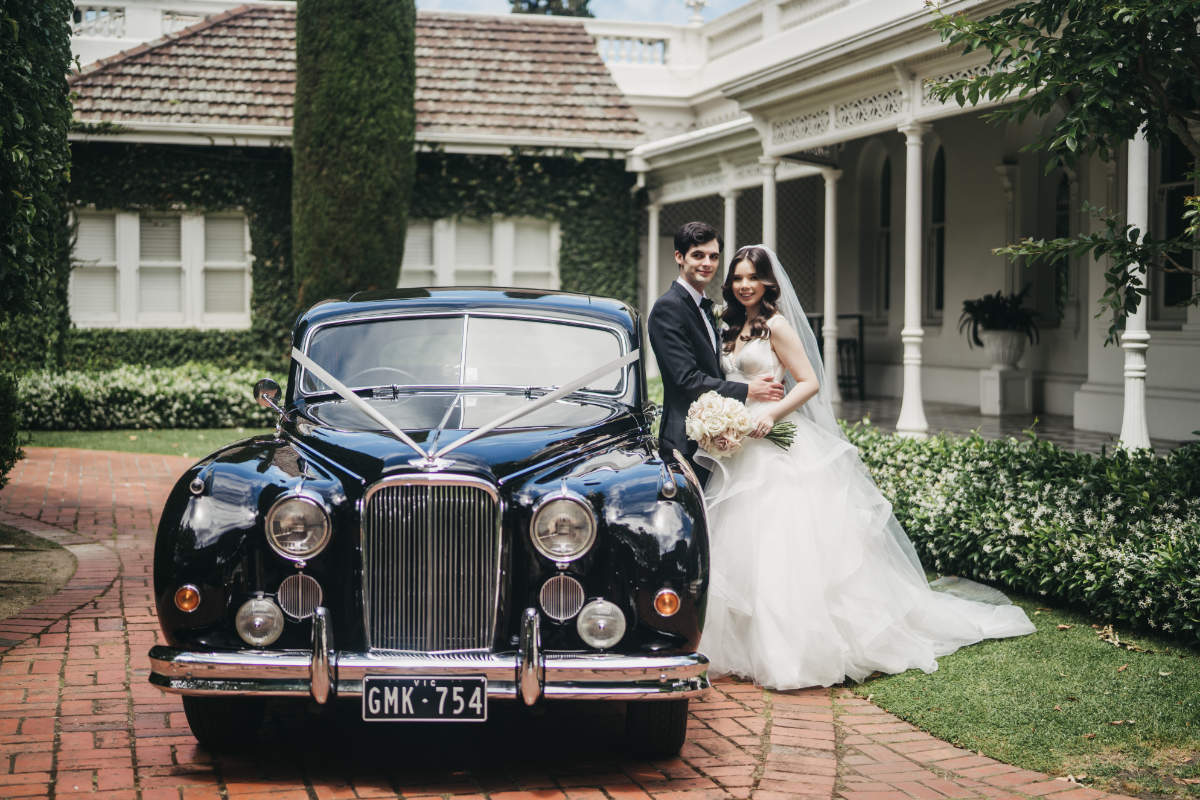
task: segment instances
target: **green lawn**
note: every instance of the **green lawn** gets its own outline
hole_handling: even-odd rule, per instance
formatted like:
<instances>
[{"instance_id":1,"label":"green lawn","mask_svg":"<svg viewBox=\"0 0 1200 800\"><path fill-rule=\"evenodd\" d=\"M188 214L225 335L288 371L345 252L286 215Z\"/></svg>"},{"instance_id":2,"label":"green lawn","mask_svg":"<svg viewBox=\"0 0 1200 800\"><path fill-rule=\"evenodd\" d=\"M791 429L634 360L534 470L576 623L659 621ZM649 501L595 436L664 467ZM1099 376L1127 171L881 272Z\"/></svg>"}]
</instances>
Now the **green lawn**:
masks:
<instances>
[{"instance_id":1,"label":"green lawn","mask_svg":"<svg viewBox=\"0 0 1200 800\"><path fill-rule=\"evenodd\" d=\"M1098 621L1077 613L1049 609L1041 602L1019 599L1039 629L1030 636L975 645L939 660L939 671L926 675L918 671L876 678L854 687L855 692L938 737L1005 762L1054 775L1074 775L1081 783L1109 791L1140 796L1200 797L1200 651L1172 641L1117 631L1120 647L1102 638Z\"/></svg>"},{"instance_id":2,"label":"green lawn","mask_svg":"<svg viewBox=\"0 0 1200 800\"><path fill-rule=\"evenodd\" d=\"M230 428L226 429L164 429L89 431L31 431L22 435L23 446L44 447L59 447L177 455L195 458L201 458L221 446L254 435L270 432L271 428Z\"/></svg>"}]
</instances>

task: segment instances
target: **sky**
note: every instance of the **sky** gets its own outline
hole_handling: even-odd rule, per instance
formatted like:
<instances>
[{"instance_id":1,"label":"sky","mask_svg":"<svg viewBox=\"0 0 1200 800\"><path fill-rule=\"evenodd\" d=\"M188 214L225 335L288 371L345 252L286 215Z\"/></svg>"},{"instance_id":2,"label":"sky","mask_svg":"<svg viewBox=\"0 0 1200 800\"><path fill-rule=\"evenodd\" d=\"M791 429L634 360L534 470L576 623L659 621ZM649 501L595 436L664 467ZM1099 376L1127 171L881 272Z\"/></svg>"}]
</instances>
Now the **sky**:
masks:
<instances>
[{"instance_id":1,"label":"sky","mask_svg":"<svg viewBox=\"0 0 1200 800\"><path fill-rule=\"evenodd\" d=\"M684 0L591 0L590 9L596 18L629 21L646 21L685 24L691 15L690 9L685 5ZM468 11L502 14L510 12L511 6L509 0L416 0L417 8L425 10ZM710 20L744 4L748 0L710 0L702 13L706 20Z\"/></svg>"}]
</instances>

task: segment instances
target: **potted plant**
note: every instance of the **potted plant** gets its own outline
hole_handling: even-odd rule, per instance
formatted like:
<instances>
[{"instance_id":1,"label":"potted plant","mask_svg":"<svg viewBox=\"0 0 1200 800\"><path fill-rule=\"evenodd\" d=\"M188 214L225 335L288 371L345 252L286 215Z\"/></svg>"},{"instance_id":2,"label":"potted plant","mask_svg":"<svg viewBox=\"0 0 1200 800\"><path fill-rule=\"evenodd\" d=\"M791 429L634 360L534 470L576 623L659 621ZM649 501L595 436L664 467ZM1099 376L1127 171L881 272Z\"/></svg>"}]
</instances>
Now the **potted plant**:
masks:
<instances>
[{"instance_id":1,"label":"potted plant","mask_svg":"<svg viewBox=\"0 0 1200 800\"><path fill-rule=\"evenodd\" d=\"M1028 285L1018 293L1005 293L1001 291L975 299L964 300L958 328L960 333L966 332L969 346L980 345L990 357L992 365L998 367L1015 367L1024 352L1026 340L1033 345L1038 341L1038 330L1035 319L1035 311L1021 305L1030 290Z\"/></svg>"}]
</instances>

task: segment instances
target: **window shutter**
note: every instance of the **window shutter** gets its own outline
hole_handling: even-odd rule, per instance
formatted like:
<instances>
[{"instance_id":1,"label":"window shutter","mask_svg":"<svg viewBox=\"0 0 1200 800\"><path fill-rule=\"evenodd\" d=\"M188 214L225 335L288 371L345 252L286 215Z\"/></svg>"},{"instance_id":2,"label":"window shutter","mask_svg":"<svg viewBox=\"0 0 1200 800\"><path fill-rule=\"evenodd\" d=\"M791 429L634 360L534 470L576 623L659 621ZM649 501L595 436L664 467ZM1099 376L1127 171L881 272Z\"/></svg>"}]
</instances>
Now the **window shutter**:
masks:
<instances>
[{"instance_id":1,"label":"window shutter","mask_svg":"<svg viewBox=\"0 0 1200 800\"><path fill-rule=\"evenodd\" d=\"M81 267L74 270L71 278L69 304L72 319L84 321L91 319L114 317L117 313L117 271L115 267Z\"/></svg>"},{"instance_id":2,"label":"window shutter","mask_svg":"<svg viewBox=\"0 0 1200 800\"><path fill-rule=\"evenodd\" d=\"M242 217L210 217L205 217L205 252L204 259L206 263L224 262L229 263L245 263L246 255L244 228L245 223Z\"/></svg>"},{"instance_id":3,"label":"window shutter","mask_svg":"<svg viewBox=\"0 0 1200 800\"><path fill-rule=\"evenodd\" d=\"M433 265L433 227L430 221L423 220L410 222L407 228L402 265L402 269L425 270Z\"/></svg>"},{"instance_id":4,"label":"window shutter","mask_svg":"<svg viewBox=\"0 0 1200 800\"><path fill-rule=\"evenodd\" d=\"M142 216L140 222L140 261L145 262L181 262L181 220L179 216Z\"/></svg>"},{"instance_id":5,"label":"window shutter","mask_svg":"<svg viewBox=\"0 0 1200 800\"><path fill-rule=\"evenodd\" d=\"M467 220L459 220L456 225L455 252L456 266L468 268L490 267L493 263L492 250L492 227L490 223Z\"/></svg>"},{"instance_id":6,"label":"window shutter","mask_svg":"<svg viewBox=\"0 0 1200 800\"><path fill-rule=\"evenodd\" d=\"M139 312L153 314L180 313L182 309L181 297L182 291L182 270L174 267L142 267L139 271Z\"/></svg>"},{"instance_id":7,"label":"window shutter","mask_svg":"<svg viewBox=\"0 0 1200 800\"><path fill-rule=\"evenodd\" d=\"M245 286L245 273L240 270L206 270L204 274L204 313L244 313L246 309Z\"/></svg>"},{"instance_id":8,"label":"window shutter","mask_svg":"<svg viewBox=\"0 0 1200 800\"><path fill-rule=\"evenodd\" d=\"M82 262L110 264L115 262L115 215L79 215L77 234L74 251L75 261Z\"/></svg>"}]
</instances>

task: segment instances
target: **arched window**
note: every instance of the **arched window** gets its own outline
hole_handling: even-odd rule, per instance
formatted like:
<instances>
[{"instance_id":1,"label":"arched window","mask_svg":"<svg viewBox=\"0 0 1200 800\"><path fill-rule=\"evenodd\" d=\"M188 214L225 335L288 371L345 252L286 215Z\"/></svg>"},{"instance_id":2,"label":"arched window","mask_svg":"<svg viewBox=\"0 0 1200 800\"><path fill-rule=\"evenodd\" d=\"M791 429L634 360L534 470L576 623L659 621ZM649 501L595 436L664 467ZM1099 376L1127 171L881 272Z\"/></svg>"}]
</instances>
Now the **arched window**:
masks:
<instances>
[{"instance_id":1,"label":"arched window","mask_svg":"<svg viewBox=\"0 0 1200 800\"><path fill-rule=\"evenodd\" d=\"M925 318L934 323L940 323L944 309L945 278L946 214L946 172L944 148L939 146L933 159L930 180L930 211L927 232L927 253L924 273L925 283Z\"/></svg>"}]
</instances>

